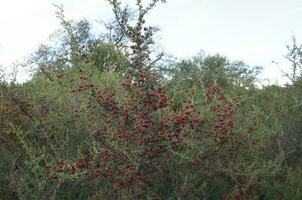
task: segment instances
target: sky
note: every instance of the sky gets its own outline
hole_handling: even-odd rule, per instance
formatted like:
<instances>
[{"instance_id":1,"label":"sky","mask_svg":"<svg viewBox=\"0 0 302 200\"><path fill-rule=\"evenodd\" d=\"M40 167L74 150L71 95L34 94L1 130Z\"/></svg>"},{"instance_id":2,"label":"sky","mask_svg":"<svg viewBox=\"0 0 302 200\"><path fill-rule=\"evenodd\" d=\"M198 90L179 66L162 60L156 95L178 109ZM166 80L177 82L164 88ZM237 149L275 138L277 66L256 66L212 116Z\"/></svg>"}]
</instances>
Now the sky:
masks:
<instances>
[{"instance_id":1,"label":"sky","mask_svg":"<svg viewBox=\"0 0 302 200\"><path fill-rule=\"evenodd\" d=\"M282 75L282 70L286 71L290 65L283 59L286 52L286 44L290 43L292 35L296 36L298 43L302 37L302 0L167 0L166 4L160 5L154 9L146 19L147 23L160 27L158 38L159 45L169 54L181 58L185 58L195 55L202 50L210 54L218 53L227 57L231 60L241 60L252 66L263 66L264 70L261 78L266 79L271 83L277 83L281 84L287 81ZM20 63L31 53L38 48L39 44L44 43L48 40L49 35L60 27L55 15L56 8L52 4L60 4L64 6L65 14L68 19L79 19L86 18L92 22L96 22L101 20L108 21L113 19L110 4L105 0L25 0L0 0L0 65L9 73L12 69L12 63ZM22 68L18 74L18 81L24 81L29 77ZM126 4L134 7L134 0L121 0ZM280 63L276 64L271 61Z\"/></svg>"}]
</instances>

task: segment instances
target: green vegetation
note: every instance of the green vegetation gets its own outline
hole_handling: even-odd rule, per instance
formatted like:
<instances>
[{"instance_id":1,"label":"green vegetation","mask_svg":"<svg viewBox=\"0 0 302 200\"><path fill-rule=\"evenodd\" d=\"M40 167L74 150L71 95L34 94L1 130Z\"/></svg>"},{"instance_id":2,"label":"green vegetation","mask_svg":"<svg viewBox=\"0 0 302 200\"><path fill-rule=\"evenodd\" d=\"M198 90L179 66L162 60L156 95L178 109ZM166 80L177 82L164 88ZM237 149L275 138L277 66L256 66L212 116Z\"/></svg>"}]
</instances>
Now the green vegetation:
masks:
<instances>
[{"instance_id":1,"label":"green vegetation","mask_svg":"<svg viewBox=\"0 0 302 200\"><path fill-rule=\"evenodd\" d=\"M153 34L157 28L146 26L145 17L157 4L165 1L153 0L147 6L137 0L137 12L133 14L117 0L109 0L115 15L115 21L106 25L110 32L97 37L91 33L89 22L84 20L78 22L66 21L62 7L58 7L57 15L63 27L53 39L56 45L42 45L31 57L27 64L36 66L33 78L24 84L0 81L0 199L40 200L71 199L222 199L302 199L302 98L301 49L294 41L294 45L288 47L293 73L288 75L292 82L284 86L271 85L260 88L256 86L257 76L261 69L251 67L241 62L233 62L220 55L210 55L200 54L189 59L178 61L165 61L163 54L153 50Z\"/></svg>"}]
</instances>

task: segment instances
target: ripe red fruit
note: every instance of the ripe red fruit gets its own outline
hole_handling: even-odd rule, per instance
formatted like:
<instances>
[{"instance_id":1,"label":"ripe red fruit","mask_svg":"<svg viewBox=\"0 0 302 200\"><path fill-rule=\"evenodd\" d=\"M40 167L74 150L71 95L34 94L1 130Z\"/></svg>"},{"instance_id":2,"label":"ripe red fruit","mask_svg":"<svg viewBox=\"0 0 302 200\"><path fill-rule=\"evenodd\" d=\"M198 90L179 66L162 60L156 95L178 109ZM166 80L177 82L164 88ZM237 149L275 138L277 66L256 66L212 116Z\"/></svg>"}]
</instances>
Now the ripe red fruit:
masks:
<instances>
[{"instance_id":1,"label":"ripe red fruit","mask_svg":"<svg viewBox=\"0 0 302 200\"><path fill-rule=\"evenodd\" d=\"M54 175L50 177L51 182L52 181L56 181L58 177L55 175Z\"/></svg>"}]
</instances>

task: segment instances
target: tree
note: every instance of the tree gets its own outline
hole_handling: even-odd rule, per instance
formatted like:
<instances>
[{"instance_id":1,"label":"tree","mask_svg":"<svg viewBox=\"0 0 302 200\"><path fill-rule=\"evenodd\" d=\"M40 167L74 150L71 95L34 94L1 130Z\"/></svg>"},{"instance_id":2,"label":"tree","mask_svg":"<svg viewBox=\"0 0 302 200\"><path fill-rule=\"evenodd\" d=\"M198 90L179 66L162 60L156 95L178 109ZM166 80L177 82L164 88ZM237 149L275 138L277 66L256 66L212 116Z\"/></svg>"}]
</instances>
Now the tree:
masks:
<instances>
[{"instance_id":1,"label":"tree","mask_svg":"<svg viewBox=\"0 0 302 200\"><path fill-rule=\"evenodd\" d=\"M296 39L293 35L292 40L292 44L290 44L286 46L288 51L287 55L285 57L291 64L291 72L289 73L285 73L285 76L291 80L293 82L294 82L300 77L302 77L302 46L297 44Z\"/></svg>"},{"instance_id":2,"label":"tree","mask_svg":"<svg viewBox=\"0 0 302 200\"><path fill-rule=\"evenodd\" d=\"M35 75L43 74L51 80L59 73L61 73L65 70L74 67L80 68L80 65L84 63L91 63L101 71L105 72L106 71L124 71L123 66L127 65L124 50L117 47L123 43L124 43L124 35L116 35L116 37L122 37L113 44L114 40L110 34L110 38L108 38L106 33L97 38L91 32L91 25L86 19L74 22L66 19L62 6L56 6L58 10L56 14L61 23L61 29L55 32L52 36L50 45L42 44L39 48L30 58L28 62L29 65L33 66L33 71ZM109 24L106 25L111 33L113 28L116 32L120 30L116 28L109 27Z\"/></svg>"}]
</instances>

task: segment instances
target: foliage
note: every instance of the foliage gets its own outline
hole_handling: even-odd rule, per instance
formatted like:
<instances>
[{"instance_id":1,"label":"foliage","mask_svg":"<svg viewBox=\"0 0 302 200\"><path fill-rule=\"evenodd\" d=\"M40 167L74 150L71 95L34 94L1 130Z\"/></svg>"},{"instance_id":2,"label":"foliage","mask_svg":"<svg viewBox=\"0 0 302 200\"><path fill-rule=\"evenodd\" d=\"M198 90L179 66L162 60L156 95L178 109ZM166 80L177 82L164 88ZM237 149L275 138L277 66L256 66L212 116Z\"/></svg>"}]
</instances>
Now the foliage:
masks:
<instances>
[{"instance_id":1,"label":"foliage","mask_svg":"<svg viewBox=\"0 0 302 200\"><path fill-rule=\"evenodd\" d=\"M53 39L58 45L50 46L43 45L33 55L29 63L37 65L33 79L23 84L0 82L0 195L1 199L193 199L301 199L301 120L301 77L296 77L292 84L284 87L270 86L259 88L255 85L259 68L252 68L242 62L232 62L220 55L210 55L200 54L190 59L170 62L168 67L164 66L158 68L157 61L162 57L152 58L155 28L146 25L145 16L159 3L165 1L153 0L148 4L137 0L137 13L132 13L117 0L109 0L114 12L116 21L108 27L115 30L115 36L105 35L108 39L96 38L91 34L89 21L74 22L66 20L62 8L58 7L57 15L63 27L61 34Z\"/></svg>"}]
</instances>

